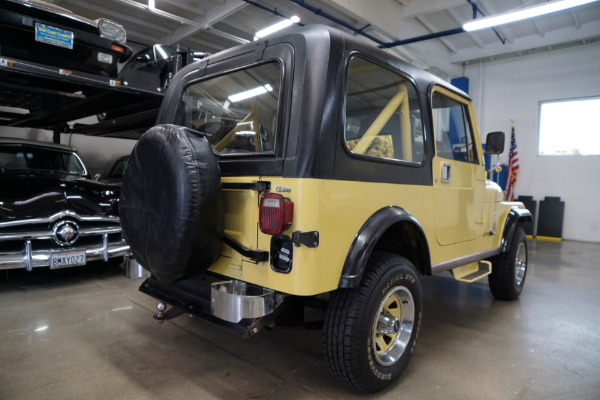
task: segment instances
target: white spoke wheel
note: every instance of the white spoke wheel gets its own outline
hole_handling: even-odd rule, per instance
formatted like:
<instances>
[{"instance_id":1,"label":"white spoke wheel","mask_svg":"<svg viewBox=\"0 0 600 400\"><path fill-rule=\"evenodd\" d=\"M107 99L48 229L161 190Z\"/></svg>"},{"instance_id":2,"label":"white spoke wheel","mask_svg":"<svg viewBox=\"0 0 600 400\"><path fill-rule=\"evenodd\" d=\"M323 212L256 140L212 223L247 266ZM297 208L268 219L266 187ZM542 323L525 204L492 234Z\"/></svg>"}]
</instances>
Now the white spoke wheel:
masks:
<instances>
[{"instance_id":1,"label":"white spoke wheel","mask_svg":"<svg viewBox=\"0 0 600 400\"><path fill-rule=\"evenodd\" d=\"M520 242L518 245L517 254L516 254L514 270L515 274L515 284L518 286L522 286L524 282L526 272L527 264L527 252L526 243Z\"/></svg>"},{"instance_id":2,"label":"white spoke wheel","mask_svg":"<svg viewBox=\"0 0 600 400\"><path fill-rule=\"evenodd\" d=\"M323 333L323 344L325 357L333 374L344 383L363 393L372 393L383 389L396 380L406 368L414 351L422 318L422 291L418 274L410 261L397 255L385 253L375 253L370 259L366 270L359 285L352 289L339 289L332 293L325 318Z\"/></svg>"},{"instance_id":3,"label":"white spoke wheel","mask_svg":"<svg viewBox=\"0 0 600 400\"><path fill-rule=\"evenodd\" d=\"M522 292L524 286L527 273L528 259L528 254L526 236L525 232L522 227L516 227L506 252L499 254L491 259L492 265L492 271L488 279L491 292L497 299L504 300L514 300L518 298Z\"/></svg>"}]
</instances>

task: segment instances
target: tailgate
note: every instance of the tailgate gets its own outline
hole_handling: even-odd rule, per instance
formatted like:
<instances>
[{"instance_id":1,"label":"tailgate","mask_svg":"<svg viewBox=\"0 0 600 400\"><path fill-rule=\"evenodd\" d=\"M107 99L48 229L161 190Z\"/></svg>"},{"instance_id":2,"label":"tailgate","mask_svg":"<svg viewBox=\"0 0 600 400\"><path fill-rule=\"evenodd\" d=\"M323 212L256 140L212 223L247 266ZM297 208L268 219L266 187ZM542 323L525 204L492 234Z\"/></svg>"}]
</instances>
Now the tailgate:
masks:
<instances>
[{"instance_id":1,"label":"tailgate","mask_svg":"<svg viewBox=\"0 0 600 400\"><path fill-rule=\"evenodd\" d=\"M223 178L223 193L225 213L225 233L243 246L249 249L257 249L258 243L258 209L260 196L260 192L252 187L258 179L257 177L249 178L243 178L237 177L233 180ZM233 250L228 244L223 244L221 256L230 258L230 264L241 266L242 259L246 261L250 260Z\"/></svg>"}]
</instances>

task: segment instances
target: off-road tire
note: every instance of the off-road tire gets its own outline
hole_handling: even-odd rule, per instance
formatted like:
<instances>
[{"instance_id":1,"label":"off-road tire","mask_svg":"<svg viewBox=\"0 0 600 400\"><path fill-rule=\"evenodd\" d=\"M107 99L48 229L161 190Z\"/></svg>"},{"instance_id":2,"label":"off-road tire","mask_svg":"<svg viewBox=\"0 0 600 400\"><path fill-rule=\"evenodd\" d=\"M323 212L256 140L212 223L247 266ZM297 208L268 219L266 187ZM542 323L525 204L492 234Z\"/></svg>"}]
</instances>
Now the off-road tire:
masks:
<instances>
[{"instance_id":1,"label":"off-road tire","mask_svg":"<svg viewBox=\"0 0 600 400\"><path fill-rule=\"evenodd\" d=\"M222 196L220 169L209 142L202 133L177 125L158 125L149 129L140 139L131 153L123 177L119 205L120 219L124 235L135 259L148 270L160 281L168 285L199 274L215 262L220 253L224 231L224 208Z\"/></svg>"},{"instance_id":2,"label":"off-road tire","mask_svg":"<svg viewBox=\"0 0 600 400\"><path fill-rule=\"evenodd\" d=\"M527 271L528 254L526 236L524 229L519 226L516 227L509 245L506 252L500 254L489 260L492 262L492 272L488 277L489 284L492 295L497 299L510 301L518 298L522 292L525 282Z\"/></svg>"},{"instance_id":3,"label":"off-road tire","mask_svg":"<svg viewBox=\"0 0 600 400\"><path fill-rule=\"evenodd\" d=\"M417 272L411 262L405 258L393 254L383 253L374 253L370 259L362 280L356 288L348 289L339 289L332 293L326 314L323 330L323 350L331 372L342 382L363 393L373 393L381 390L393 383L407 367L414 351L422 319L422 290Z\"/></svg>"}]
</instances>

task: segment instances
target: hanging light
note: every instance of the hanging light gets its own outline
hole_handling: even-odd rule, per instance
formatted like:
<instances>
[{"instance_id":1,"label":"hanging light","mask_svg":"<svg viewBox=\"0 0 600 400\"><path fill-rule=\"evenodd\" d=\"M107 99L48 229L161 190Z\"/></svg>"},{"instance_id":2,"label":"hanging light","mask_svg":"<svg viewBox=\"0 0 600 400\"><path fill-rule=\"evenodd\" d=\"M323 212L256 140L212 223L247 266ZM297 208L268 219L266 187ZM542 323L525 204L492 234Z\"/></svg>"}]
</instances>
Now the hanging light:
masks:
<instances>
[{"instance_id":1,"label":"hanging light","mask_svg":"<svg viewBox=\"0 0 600 400\"><path fill-rule=\"evenodd\" d=\"M598 1L599 0L556 0L545 3L520 9L515 11L503 13L493 16L486 17L474 20L463 25L463 29L468 32L510 23L552 13Z\"/></svg>"},{"instance_id":2,"label":"hanging light","mask_svg":"<svg viewBox=\"0 0 600 400\"><path fill-rule=\"evenodd\" d=\"M254 39L256 40L263 37L267 36L273 33L281 30L299 22L300 22L300 18L296 16L292 16L292 17L279 22L255 33Z\"/></svg>"}]
</instances>

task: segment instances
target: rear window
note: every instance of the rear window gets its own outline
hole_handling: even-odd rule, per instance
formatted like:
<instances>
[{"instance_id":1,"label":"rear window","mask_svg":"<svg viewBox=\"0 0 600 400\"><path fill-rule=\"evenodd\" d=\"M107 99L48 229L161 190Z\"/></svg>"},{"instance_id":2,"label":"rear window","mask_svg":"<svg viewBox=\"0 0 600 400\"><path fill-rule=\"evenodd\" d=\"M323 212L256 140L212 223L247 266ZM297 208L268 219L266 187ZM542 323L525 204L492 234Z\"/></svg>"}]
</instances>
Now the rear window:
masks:
<instances>
[{"instance_id":1,"label":"rear window","mask_svg":"<svg viewBox=\"0 0 600 400\"><path fill-rule=\"evenodd\" d=\"M87 171L78 156L74 153L66 152L39 147L18 145L5 145L0 147L0 169L9 170L46 170L63 172L81 175L86 175Z\"/></svg>"},{"instance_id":2,"label":"rear window","mask_svg":"<svg viewBox=\"0 0 600 400\"><path fill-rule=\"evenodd\" d=\"M281 68L279 62L270 62L201 81L188 86L182 94L174 123L205 133L215 152L223 155L256 153L267 154L274 152L281 83Z\"/></svg>"}]
</instances>

